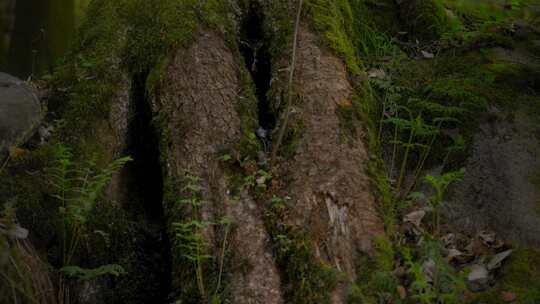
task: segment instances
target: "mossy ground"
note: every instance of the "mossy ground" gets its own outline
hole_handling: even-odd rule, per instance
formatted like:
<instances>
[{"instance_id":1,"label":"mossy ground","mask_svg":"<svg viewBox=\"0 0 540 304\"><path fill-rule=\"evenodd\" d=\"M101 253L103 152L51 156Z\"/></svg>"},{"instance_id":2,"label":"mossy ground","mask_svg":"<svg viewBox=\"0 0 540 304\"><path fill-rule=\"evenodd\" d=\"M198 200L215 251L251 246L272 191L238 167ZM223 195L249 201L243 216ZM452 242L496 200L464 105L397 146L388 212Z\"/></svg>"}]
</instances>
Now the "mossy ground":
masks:
<instances>
[{"instance_id":1,"label":"mossy ground","mask_svg":"<svg viewBox=\"0 0 540 304\"><path fill-rule=\"evenodd\" d=\"M500 271L500 280L492 289L474 296L469 303L488 303L499 304L506 303L501 295L505 292L515 294L516 298L512 303L529 304L538 303L540 299L540 252L536 249L530 249L518 248L513 253L509 261L504 265Z\"/></svg>"}]
</instances>

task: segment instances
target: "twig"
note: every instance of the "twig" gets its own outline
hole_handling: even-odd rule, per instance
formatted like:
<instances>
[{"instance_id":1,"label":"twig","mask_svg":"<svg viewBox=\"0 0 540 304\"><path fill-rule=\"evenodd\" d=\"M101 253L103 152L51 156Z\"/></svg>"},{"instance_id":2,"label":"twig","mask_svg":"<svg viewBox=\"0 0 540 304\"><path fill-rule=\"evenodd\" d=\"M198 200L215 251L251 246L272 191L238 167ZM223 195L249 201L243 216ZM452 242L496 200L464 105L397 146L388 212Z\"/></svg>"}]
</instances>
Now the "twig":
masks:
<instances>
[{"instance_id":1,"label":"twig","mask_svg":"<svg viewBox=\"0 0 540 304\"><path fill-rule=\"evenodd\" d=\"M5 161L0 168L0 173L4 170L9 162L10 158L10 156L7 156Z\"/></svg>"},{"instance_id":2,"label":"twig","mask_svg":"<svg viewBox=\"0 0 540 304\"><path fill-rule=\"evenodd\" d=\"M219 270L218 281L216 285L216 289L213 295L217 295L221 286L221 281L223 272L224 264L224 260L226 252L226 243L228 235L229 229L229 224L227 224L225 228L225 232L223 241L222 245L222 249L219 266Z\"/></svg>"},{"instance_id":3,"label":"twig","mask_svg":"<svg viewBox=\"0 0 540 304\"><path fill-rule=\"evenodd\" d=\"M298 8L297 13L295 24L294 38L293 42L291 63L289 77L287 85L287 103L284 115L284 119L279 131L277 140L272 150L271 156L270 167L273 167L280 147L282 143L283 139L290 117L292 102L292 84L294 76L295 67L296 61L296 55L298 36L299 25L300 21L303 2L303 0L299 0Z\"/></svg>"}]
</instances>

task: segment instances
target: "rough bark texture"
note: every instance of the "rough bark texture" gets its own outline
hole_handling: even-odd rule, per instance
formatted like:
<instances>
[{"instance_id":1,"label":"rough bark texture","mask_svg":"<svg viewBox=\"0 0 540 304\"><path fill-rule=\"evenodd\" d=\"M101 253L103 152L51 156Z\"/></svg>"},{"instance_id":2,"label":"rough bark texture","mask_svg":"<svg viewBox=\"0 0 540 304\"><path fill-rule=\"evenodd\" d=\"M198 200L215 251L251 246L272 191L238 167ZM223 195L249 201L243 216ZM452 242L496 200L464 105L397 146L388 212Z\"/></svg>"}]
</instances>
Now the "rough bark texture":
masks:
<instances>
[{"instance_id":1,"label":"rough bark texture","mask_svg":"<svg viewBox=\"0 0 540 304\"><path fill-rule=\"evenodd\" d=\"M0 2L0 56L5 56L8 52L13 31L15 18L15 8L16 0L4 0ZM1 65L6 63L1 61L6 60L2 57L0 60Z\"/></svg>"},{"instance_id":2,"label":"rough bark texture","mask_svg":"<svg viewBox=\"0 0 540 304\"><path fill-rule=\"evenodd\" d=\"M312 236L316 247L315 255L346 274L351 279L355 277L355 262L360 252L369 252L372 248L372 241L374 237L383 235L383 226L376 213L375 202L367 173L368 152L364 140L364 131L356 129L352 138L348 139L338 117L338 106L352 107L351 99L354 93L348 78L346 66L340 59L320 47L316 37L306 26L299 30L295 83L295 89L300 97L294 107L294 120L300 120L303 126L295 156L281 167L287 167L284 177L288 184L283 191L292 198L294 213L290 220L300 227L306 227ZM338 288L333 295L332 303L344 303L344 288Z\"/></svg>"},{"instance_id":3,"label":"rough bark texture","mask_svg":"<svg viewBox=\"0 0 540 304\"><path fill-rule=\"evenodd\" d=\"M282 303L280 289L280 279L271 254L268 236L256 205L246 192L236 202L229 194L231 186L219 161L220 152L227 148L231 148L241 137L240 128L241 120L235 106L239 102L248 102L240 97L239 93L242 89L239 82L239 64L235 61L232 51L226 47L223 38L209 31L203 31L197 35L197 39L192 46L185 50L178 50L167 69L161 96L155 106L156 111L164 114L167 118L165 129L169 136L169 149L167 157L167 169L170 177L182 177L185 170L200 178L205 204L202 209L202 220L213 222L226 215L232 218L235 232L228 241L234 257L242 258L247 267L233 268L230 274L232 303ZM206 239L210 245L220 249L222 240L218 240L213 230L207 228Z\"/></svg>"}]
</instances>

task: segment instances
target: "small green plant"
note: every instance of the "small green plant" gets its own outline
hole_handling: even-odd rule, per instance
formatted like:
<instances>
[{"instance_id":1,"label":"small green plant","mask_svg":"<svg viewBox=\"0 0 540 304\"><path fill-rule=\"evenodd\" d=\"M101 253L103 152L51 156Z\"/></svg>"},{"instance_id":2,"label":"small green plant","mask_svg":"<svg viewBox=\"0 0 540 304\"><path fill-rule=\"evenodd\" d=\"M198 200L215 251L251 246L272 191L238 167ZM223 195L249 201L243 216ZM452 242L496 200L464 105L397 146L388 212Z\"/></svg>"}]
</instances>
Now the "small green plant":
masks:
<instances>
[{"instance_id":1,"label":"small green plant","mask_svg":"<svg viewBox=\"0 0 540 304\"><path fill-rule=\"evenodd\" d=\"M76 266L67 266L60 269L61 273L71 278L75 278L88 281L104 275L111 275L118 276L127 274L127 273L122 266L114 264L104 265L97 268L91 269L87 269Z\"/></svg>"},{"instance_id":2,"label":"small green plant","mask_svg":"<svg viewBox=\"0 0 540 304\"><path fill-rule=\"evenodd\" d=\"M433 211L434 218L435 234L438 234L440 227L440 208L443 202L444 196L449 185L462 179L464 175L465 171L464 169L457 170L459 171L448 172L438 176L427 175L424 179L435 191L434 195L430 196L428 200L434 210Z\"/></svg>"},{"instance_id":3,"label":"small green plant","mask_svg":"<svg viewBox=\"0 0 540 304\"><path fill-rule=\"evenodd\" d=\"M402 254L407 268L412 276L413 281L410 286L413 293L412 298L419 303L426 304L454 304L463 303L463 296L466 289L466 285L462 274L456 272L452 266L445 259L442 254L442 246L438 240L427 234L425 241L419 249L414 251L409 248L402 248Z\"/></svg>"},{"instance_id":4,"label":"small green plant","mask_svg":"<svg viewBox=\"0 0 540 304\"><path fill-rule=\"evenodd\" d=\"M103 189L112 178L113 174L119 170L128 162L132 160L130 157L124 157L114 161L104 169L98 169L96 165L92 161L81 162L81 163L74 161L74 157L70 149L58 143L55 149L55 160L52 167L48 169L49 182L54 192L53 196L59 201L59 214L61 218L61 231L63 235L63 253L62 265L69 266L83 236L86 223L90 213L94 207Z\"/></svg>"},{"instance_id":5,"label":"small green plant","mask_svg":"<svg viewBox=\"0 0 540 304\"><path fill-rule=\"evenodd\" d=\"M202 209L205 204L203 197L203 189L200 185L201 179L188 171L184 171L184 177L185 185L183 189L186 198L180 200L181 206L185 212L187 220L182 222L173 222L172 227L174 234L174 246L181 256L194 270L197 288L200 297L203 302L221 303L219 294L221 287L225 261L227 242L230 231L231 221L228 217L224 217L217 223L204 220L201 215ZM224 227L224 234L222 244L221 252L218 263L217 279L214 294L209 293L206 284L205 271L210 263L214 258L210 253L209 246L204 234L205 230L214 225L220 225Z\"/></svg>"},{"instance_id":6,"label":"small green plant","mask_svg":"<svg viewBox=\"0 0 540 304\"><path fill-rule=\"evenodd\" d=\"M208 254L207 245L203 233L204 229L210 226L211 222L203 221L201 217L201 208L204 203L202 197L202 188L200 185L200 178L186 171L184 175L186 184L183 190L189 196L179 202L186 208L190 210L191 218L188 222L174 222L172 225L175 237L175 246L182 256L194 266L197 284L200 295L203 300L207 300L207 294L204 281L204 274L203 270L205 261L209 260L213 257Z\"/></svg>"},{"instance_id":7,"label":"small green plant","mask_svg":"<svg viewBox=\"0 0 540 304\"><path fill-rule=\"evenodd\" d=\"M122 168L127 162L131 161L131 157L124 157L114 161L104 169L99 169L93 161L78 162L74 160L74 156L70 149L59 143L55 148L55 160L48 170L48 178L53 191L53 195L59 202L58 213L60 217L59 222L59 229L62 241L62 248L61 275L59 279L59 301L63 303L70 303L69 288L66 282L67 278L75 277L85 279L101 275L109 274L120 275L126 273L120 265L105 265L95 269L85 269L72 265L73 258L86 234L86 223L103 189L112 178L113 174Z\"/></svg>"}]
</instances>

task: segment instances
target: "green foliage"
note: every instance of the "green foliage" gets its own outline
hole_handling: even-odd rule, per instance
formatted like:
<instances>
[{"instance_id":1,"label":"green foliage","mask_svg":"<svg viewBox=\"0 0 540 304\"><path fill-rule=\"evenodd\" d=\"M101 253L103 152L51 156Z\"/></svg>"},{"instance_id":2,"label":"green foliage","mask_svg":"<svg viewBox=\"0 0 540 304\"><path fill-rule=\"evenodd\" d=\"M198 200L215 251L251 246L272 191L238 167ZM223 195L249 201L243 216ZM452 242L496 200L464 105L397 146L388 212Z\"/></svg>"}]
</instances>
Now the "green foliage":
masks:
<instances>
[{"instance_id":1,"label":"green foliage","mask_svg":"<svg viewBox=\"0 0 540 304\"><path fill-rule=\"evenodd\" d=\"M308 0L305 5L314 27L316 31L320 32L328 46L335 51L338 55L344 59L349 69L354 73L360 72L360 62L358 61L357 50L351 38L355 34L352 26L354 23L354 13L348 0L328 1L330 0Z\"/></svg>"},{"instance_id":2,"label":"green foliage","mask_svg":"<svg viewBox=\"0 0 540 304\"><path fill-rule=\"evenodd\" d=\"M440 303L447 304L454 304L463 303L466 287L463 274L457 273L454 269L445 259L442 254L442 247L438 240L432 238L429 235L420 249L416 252L416 256L413 255L413 251L407 248L402 248L402 253L405 261L405 265L409 270L413 278L411 285L411 289L413 293L412 297L417 303L430 304Z\"/></svg>"},{"instance_id":3,"label":"green foliage","mask_svg":"<svg viewBox=\"0 0 540 304\"><path fill-rule=\"evenodd\" d=\"M228 4L223 1L212 0L206 1L188 0L182 1L160 0L155 1L131 0L124 5L124 17L130 25L127 35L128 39L125 47L123 57L128 68L135 73L148 71L159 63L162 57L167 56L170 50L188 46L194 38L194 34L201 24L214 28L232 30L232 25L227 15L228 11Z\"/></svg>"},{"instance_id":4,"label":"green foliage","mask_svg":"<svg viewBox=\"0 0 540 304\"><path fill-rule=\"evenodd\" d=\"M174 237L173 252L173 256L179 259L179 263L187 267L183 271L187 274L184 279L185 289L189 289L193 278L198 292L197 298L202 302L221 303L221 284L223 275L228 237L230 230L231 220L225 217L215 223L202 219L202 209L206 203L203 199L203 188L200 183L202 179L185 170L183 177L184 186L182 192L185 198L180 200L178 208L182 209L185 219L182 221L172 222L171 229ZM215 258L205 236L205 231L219 225L223 227L224 233L221 253L219 259ZM217 261L217 268L215 275L213 267L215 260ZM214 291L210 290L209 284L215 284ZM190 293L190 290L186 290L185 293Z\"/></svg>"},{"instance_id":5,"label":"green foliage","mask_svg":"<svg viewBox=\"0 0 540 304\"><path fill-rule=\"evenodd\" d=\"M132 159L128 157L121 158L113 162L105 168L101 169L97 168L93 162L89 161L81 163L75 162L70 149L58 143L55 153L56 159L48 170L48 177L50 185L54 192L53 196L59 201L59 231L61 235L62 243L62 267L75 267L71 265L74 256L79 248L81 239L86 235L87 221L103 189L112 178L112 175ZM97 270L87 274L98 274ZM111 270L107 267L99 270Z\"/></svg>"},{"instance_id":6,"label":"green foliage","mask_svg":"<svg viewBox=\"0 0 540 304\"><path fill-rule=\"evenodd\" d=\"M402 16L410 31L418 38L429 40L434 40L440 38L447 33L459 30L460 25L449 16L445 8L442 4L440 0L411 0L401 4Z\"/></svg>"},{"instance_id":7,"label":"green foliage","mask_svg":"<svg viewBox=\"0 0 540 304\"><path fill-rule=\"evenodd\" d=\"M71 144L77 156L88 158L95 155L106 158L98 161L103 164L108 162L103 143L108 143L114 140L100 122L109 117L110 108L120 101L130 86L130 77L144 75L153 71L147 82L147 90L152 90L156 88L161 78L167 57L174 48L190 46L194 38L194 33L202 26L210 27L221 32L227 37L234 32L229 12L229 4L224 1L210 0L206 1L188 0L184 1L162 0L155 1L133 0L105 1L97 0L91 3L88 9L86 20L80 29L71 51L55 72L52 78L53 95L50 104L50 109L63 119L59 129L61 139Z\"/></svg>"},{"instance_id":8,"label":"green foliage","mask_svg":"<svg viewBox=\"0 0 540 304\"><path fill-rule=\"evenodd\" d=\"M91 269L87 269L76 266L65 266L60 269L60 272L66 276L72 278L76 278L82 280L89 281L101 276L108 275L112 275L117 277L121 275L126 275L127 273L122 266L115 264L110 264L108 265L104 265L97 268Z\"/></svg>"},{"instance_id":9,"label":"green foliage","mask_svg":"<svg viewBox=\"0 0 540 304\"><path fill-rule=\"evenodd\" d=\"M464 175L465 171L463 168L458 171L448 172L441 175L437 176L428 175L424 177L425 182L429 184L435 191L434 195L430 196L428 200L430 204L433 208L434 222L436 234L440 231L440 209L443 202L444 196L449 185L458 181L462 179Z\"/></svg>"},{"instance_id":10,"label":"green foliage","mask_svg":"<svg viewBox=\"0 0 540 304\"><path fill-rule=\"evenodd\" d=\"M195 273L199 295L204 302L207 298L207 291L205 285L204 271L205 265L212 257L208 252L208 246L202 232L209 227L212 223L202 220L201 215L201 208L204 203L202 196L203 189L200 185L200 179L188 172L185 172L184 176L186 184L183 190L188 197L179 202L189 211L191 219L185 222L176 222L172 223L172 229L175 237L174 242L174 247L179 253L182 258L187 260L187 264L193 267Z\"/></svg>"},{"instance_id":11,"label":"green foliage","mask_svg":"<svg viewBox=\"0 0 540 304\"><path fill-rule=\"evenodd\" d=\"M385 303L399 299L396 291L399 282L393 273L394 266L395 252L392 243L388 240L384 238L379 238L375 240L375 251L373 255L362 255L357 267L358 278L351 293L347 301L352 304L361 303Z\"/></svg>"},{"instance_id":12,"label":"green foliage","mask_svg":"<svg viewBox=\"0 0 540 304\"><path fill-rule=\"evenodd\" d=\"M87 161L81 164L74 161L74 157L69 148L62 145L58 144L56 148L56 159L52 165L48 170L50 184L55 191L54 197L58 199L61 205L59 212L66 224L71 226L84 225L98 198L103 189L112 178L112 175L119 170L128 162L132 160L130 157L124 157L114 161L107 167L100 170L96 168L96 164L91 161Z\"/></svg>"},{"instance_id":13,"label":"green foliage","mask_svg":"<svg viewBox=\"0 0 540 304\"><path fill-rule=\"evenodd\" d=\"M319 304L330 303L330 296L331 292L336 286L339 280L339 274L335 269L316 258L313 254L313 244L308 232L298 227L286 224L281 222L288 210L283 200L274 196L265 216L266 223L273 242L276 261L282 271L282 284L286 303L297 304Z\"/></svg>"},{"instance_id":14,"label":"green foliage","mask_svg":"<svg viewBox=\"0 0 540 304\"><path fill-rule=\"evenodd\" d=\"M529 249L519 249L513 252L510 262L502 271L503 272L502 283L506 290L512 291L518 293L518 298L521 303L535 303L540 301L540 251L531 248Z\"/></svg>"},{"instance_id":15,"label":"green foliage","mask_svg":"<svg viewBox=\"0 0 540 304\"><path fill-rule=\"evenodd\" d=\"M516 294L517 299L513 302L523 304L529 304L538 303L540 299L540 252L536 248L517 248L513 251L509 261L502 266L499 282L491 289L476 295L469 303L487 303L502 304L506 303L501 299L500 292L511 292Z\"/></svg>"}]
</instances>

